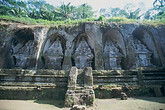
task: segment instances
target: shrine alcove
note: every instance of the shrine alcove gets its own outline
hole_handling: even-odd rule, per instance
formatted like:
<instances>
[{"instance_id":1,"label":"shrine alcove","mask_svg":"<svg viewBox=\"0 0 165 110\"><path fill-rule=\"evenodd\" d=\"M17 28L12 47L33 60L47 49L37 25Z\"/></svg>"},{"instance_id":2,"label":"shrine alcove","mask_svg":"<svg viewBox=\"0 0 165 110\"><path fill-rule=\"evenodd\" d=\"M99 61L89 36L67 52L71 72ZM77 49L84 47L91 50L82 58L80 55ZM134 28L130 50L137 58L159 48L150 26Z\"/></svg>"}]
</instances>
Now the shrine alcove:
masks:
<instances>
[{"instance_id":1,"label":"shrine alcove","mask_svg":"<svg viewBox=\"0 0 165 110\"><path fill-rule=\"evenodd\" d=\"M34 37L33 30L28 28L23 28L25 29L20 29L14 32L14 35L11 42L12 42L11 45L11 55L13 62L14 68L21 69L26 69L35 68L36 61L35 59L36 49L37 49L36 47L37 43L34 39Z\"/></svg>"},{"instance_id":2,"label":"shrine alcove","mask_svg":"<svg viewBox=\"0 0 165 110\"><path fill-rule=\"evenodd\" d=\"M132 34L133 36L135 48L136 54L139 57L136 59L140 58L141 59L137 60L137 62L139 66L141 65L142 66L151 66L149 65L161 66L161 64L158 52L157 53L156 45L155 45L152 33L148 30L142 27L139 27L135 29ZM149 64L145 64L143 61L143 64L139 64L138 62L140 61L138 60L144 60L142 59L146 59L146 62Z\"/></svg>"},{"instance_id":3,"label":"shrine alcove","mask_svg":"<svg viewBox=\"0 0 165 110\"><path fill-rule=\"evenodd\" d=\"M110 29L106 32L105 32L102 38L103 46L103 52L104 68L106 70L121 69L125 68L124 67L124 59L126 55L125 43L124 42L123 37L119 30L115 29Z\"/></svg>"},{"instance_id":4,"label":"shrine alcove","mask_svg":"<svg viewBox=\"0 0 165 110\"><path fill-rule=\"evenodd\" d=\"M63 61L65 52L66 44L66 40L59 34L52 34L54 35L50 35L46 40L44 44L44 45L42 53L41 58L43 65L42 69L43 68L46 69L50 69L61 70L62 68Z\"/></svg>"},{"instance_id":5,"label":"shrine alcove","mask_svg":"<svg viewBox=\"0 0 165 110\"><path fill-rule=\"evenodd\" d=\"M72 66L76 66L78 69L82 69L86 67L90 67L94 68L94 51L91 46L89 42L89 39L86 33L82 33L80 34L74 39L73 44L74 44L72 54L72 59L71 57L72 62Z\"/></svg>"}]
</instances>

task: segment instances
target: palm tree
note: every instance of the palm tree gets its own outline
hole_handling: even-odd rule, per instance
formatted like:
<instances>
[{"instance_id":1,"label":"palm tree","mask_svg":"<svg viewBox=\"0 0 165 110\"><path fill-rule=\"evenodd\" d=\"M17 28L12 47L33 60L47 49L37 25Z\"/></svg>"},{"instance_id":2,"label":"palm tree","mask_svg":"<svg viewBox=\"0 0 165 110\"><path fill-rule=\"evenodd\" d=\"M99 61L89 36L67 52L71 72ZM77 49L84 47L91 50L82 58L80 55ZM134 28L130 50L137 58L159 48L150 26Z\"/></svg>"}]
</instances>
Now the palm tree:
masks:
<instances>
[{"instance_id":1,"label":"palm tree","mask_svg":"<svg viewBox=\"0 0 165 110\"><path fill-rule=\"evenodd\" d=\"M70 7L71 2L70 4L69 2L66 6L64 3L60 6L61 7L55 8L55 12L61 17L61 19L65 20L69 18L73 18L73 15L75 11L75 7L71 5Z\"/></svg>"}]
</instances>

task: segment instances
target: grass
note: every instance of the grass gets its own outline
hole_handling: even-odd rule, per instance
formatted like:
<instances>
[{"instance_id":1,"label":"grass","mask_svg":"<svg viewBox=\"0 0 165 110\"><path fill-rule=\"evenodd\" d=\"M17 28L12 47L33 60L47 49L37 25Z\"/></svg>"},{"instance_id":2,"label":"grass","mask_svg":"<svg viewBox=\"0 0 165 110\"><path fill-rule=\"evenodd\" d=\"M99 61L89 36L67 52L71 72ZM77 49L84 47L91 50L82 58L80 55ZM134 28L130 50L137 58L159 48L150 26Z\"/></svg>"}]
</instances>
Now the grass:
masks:
<instances>
[{"instance_id":1,"label":"grass","mask_svg":"<svg viewBox=\"0 0 165 110\"><path fill-rule=\"evenodd\" d=\"M19 18L21 17L8 16L0 15L0 21L7 22L13 22L26 24L33 25L52 25L50 26L55 25L57 26L62 25L77 25L81 23L86 22L99 21L108 22L123 23L123 24L126 23L126 24L131 23L140 23L146 25L152 25L154 26L165 25L165 17L164 19L156 20L150 20L152 21L144 20L142 21L134 19L129 19L121 17L112 17L108 19L102 18L104 17L99 17L98 19L94 18L90 18L77 20L72 20L68 19L64 21L51 21L40 19L35 19L23 17Z\"/></svg>"},{"instance_id":2,"label":"grass","mask_svg":"<svg viewBox=\"0 0 165 110\"><path fill-rule=\"evenodd\" d=\"M129 19L122 17L112 17L108 19L109 22L113 22L126 23L130 23L138 21L135 19Z\"/></svg>"},{"instance_id":3,"label":"grass","mask_svg":"<svg viewBox=\"0 0 165 110\"><path fill-rule=\"evenodd\" d=\"M0 15L0 20L2 21L9 22L13 22L26 24L33 25L39 25L37 24L42 25L73 25L78 24L84 22L93 21L97 19L91 18L92 19L87 19L73 20L67 19L69 20L63 21L51 21L40 19L35 19L23 17L19 18L21 17L18 17L8 16Z\"/></svg>"},{"instance_id":4,"label":"grass","mask_svg":"<svg viewBox=\"0 0 165 110\"><path fill-rule=\"evenodd\" d=\"M158 20L153 20L149 21L145 20L144 19L143 24L147 25L151 25L155 26L164 25L165 27L165 18Z\"/></svg>"},{"instance_id":5,"label":"grass","mask_svg":"<svg viewBox=\"0 0 165 110\"><path fill-rule=\"evenodd\" d=\"M55 22L54 21L50 21L41 19L35 19L23 17L19 18L19 17L8 16L0 15L0 18L5 20L6 21L7 19L7 22L18 22L26 24L36 25L37 24L46 25L55 24Z\"/></svg>"}]
</instances>

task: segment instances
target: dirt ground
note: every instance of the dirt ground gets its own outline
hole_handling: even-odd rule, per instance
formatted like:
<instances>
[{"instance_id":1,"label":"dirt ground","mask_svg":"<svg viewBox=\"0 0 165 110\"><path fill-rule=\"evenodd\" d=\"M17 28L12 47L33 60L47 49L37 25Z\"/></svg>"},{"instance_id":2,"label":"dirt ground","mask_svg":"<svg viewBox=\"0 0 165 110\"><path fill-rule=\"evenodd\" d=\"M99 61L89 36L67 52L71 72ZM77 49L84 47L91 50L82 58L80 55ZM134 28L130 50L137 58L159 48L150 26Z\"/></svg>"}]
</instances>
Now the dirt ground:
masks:
<instances>
[{"instance_id":1,"label":"dirt ground","mask_svg":"<svg viewBox=\"0 0 165 110\"><path fill-rule=\"evenodd\" d=\"M87 108L87 110L165 110L165 97L142 97L138 98L128 98L128 100L112 99L96 99L95 102L94 106L92 107ZM68 108L64 108L63 105L64 102L63 101L43 100L0 100L0 110L71 110Z\"/></svg>"}]
</instances>

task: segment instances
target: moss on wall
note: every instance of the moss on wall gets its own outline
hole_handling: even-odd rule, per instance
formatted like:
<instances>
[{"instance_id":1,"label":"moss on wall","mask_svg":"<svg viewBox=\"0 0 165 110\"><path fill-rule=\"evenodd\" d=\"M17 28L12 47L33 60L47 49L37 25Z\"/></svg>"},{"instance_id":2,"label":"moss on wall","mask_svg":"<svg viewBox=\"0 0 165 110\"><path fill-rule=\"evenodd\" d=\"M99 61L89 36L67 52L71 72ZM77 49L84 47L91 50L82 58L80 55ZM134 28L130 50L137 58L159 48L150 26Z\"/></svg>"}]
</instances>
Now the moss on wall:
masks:
<instances>
[{"instance_id":1,"label":"moss on wall","mask_svg":"<svg viewBox=\"0 0 165 110\"><path fill-rule=\"evenodd\" d=\"M121 92L122 92L126 93L128 97L146 96L155 96L154 90L153 87L142 86L126 85L105 85L101 86L95 86L94 89L96 98L106 99L113 98L120 98L121 96Z\"/></svg>"},{"instance_id":2,"label":"moss on wall","mask_svg":"<svg viewBox=\"0 0 165 110\"><path fill-rule=\"evenodd\" d=\"M66 88L57 88L59 87L54 88L50 88L34 87L36 88L32 87L11 87L5 88L1 87L0 90L0 99L14 99L23 100L38 99L50 99L54 100L52 99L59 100L64 100L66 91Z\"/></svg>"}]
</instances>

